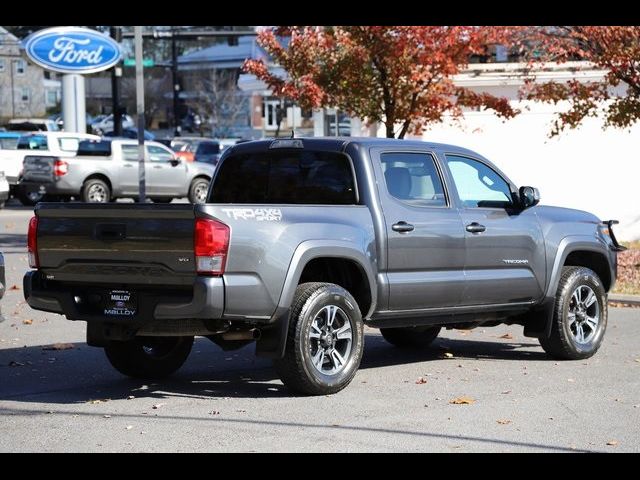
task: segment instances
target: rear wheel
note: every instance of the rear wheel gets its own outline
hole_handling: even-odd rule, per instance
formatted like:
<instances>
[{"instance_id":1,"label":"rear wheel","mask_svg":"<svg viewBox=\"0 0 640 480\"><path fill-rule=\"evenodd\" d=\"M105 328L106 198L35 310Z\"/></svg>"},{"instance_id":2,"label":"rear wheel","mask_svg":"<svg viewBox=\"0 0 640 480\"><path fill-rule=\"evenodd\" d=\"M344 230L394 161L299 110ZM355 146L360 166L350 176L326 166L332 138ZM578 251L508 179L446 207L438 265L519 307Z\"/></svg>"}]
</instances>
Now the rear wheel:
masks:
<instances>
[{"instance_id":1,"label":"rear wheel","mask_svg":"<svg viewBox=\"0 0 640 480\"><path fill-rule=\"evenodd\" d=\"M209 180L205 178L196 178L191 184L189 191L189 201L194 204L204 204L206 201L209 185Z\"/></svg>"},{"instance_id":2,"label":"rear wheel","mask_svg":"<svg viewBox=\"0 0 640 480\"><path fill-rule=\"evenodd\" d=\"M191 350L194 339L190 337L137 337L130 341L112 341L105 348L106 355L112 366L121 373L130 377L156 379L165 377L177 371L185 362Z\"/></svg>"},{"instance_id":3,"label":"rear wheel","mask_svg":"<svg viewBox=\"0 0 640 480\"><path fill-rule=\"evenodd\" d=\"M601 346L606 328L608 315L606 293L601 281L595 272L587 268L571 266L563 269L556 296L554 312L549 336L544 335L539 339L542 347L552 358L572 360L588 358L594 355Z\"/></svg>"},{"instance_id":4,"label":"rear wheel","mask_svg":"<svg viewBox=\"0 0 640 480\"><path fill-rule=\"evenodd\" d=\"M297 287L291 313L285 353L283 358L274 361L274 365L283 383L292 390L311 395L324 395L338 392L349 384L355 375L360 364L364 346L363 323L358 305L349 292L337 285L328 283L305 283Z\"/></svg>"},{"instance_id":5,"label":"rear wheel","mask_svg":"<svg viewBox=\"0 0 640 480\"><path fill-rule=\"evenodd\" d=\"M82 191L82 201L89 203L108 203L111 199L111 192L109 187L106 182L100 179L95 178L85 181Z\"/></svg>"},{"instance_id":6,"label":"rear wheel","mask_svg":"<svg viewBox=\"0 0 640 480\"><path fill-rule=\"evenodd\" d=\"M423 348L429 346L437 337L441 329L440 327L402 327L400 328L381 328L380 331L385 340L397 347L412 348Z\"/></svg>"}]
</instances>

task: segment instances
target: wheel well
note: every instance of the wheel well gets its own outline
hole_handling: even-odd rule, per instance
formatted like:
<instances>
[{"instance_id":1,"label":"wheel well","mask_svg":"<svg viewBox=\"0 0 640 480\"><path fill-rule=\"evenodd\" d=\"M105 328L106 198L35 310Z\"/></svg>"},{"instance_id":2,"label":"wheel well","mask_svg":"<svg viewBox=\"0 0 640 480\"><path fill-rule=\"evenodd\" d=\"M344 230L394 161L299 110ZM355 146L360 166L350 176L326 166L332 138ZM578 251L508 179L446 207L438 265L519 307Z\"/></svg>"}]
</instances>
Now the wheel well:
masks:
<instances>
[{"instance_id":1,"label":"wheel well","mask_svg":"<svg viewBox=\"0 0 640 480\"><path fill-rule=\"evenodd\" d=\"M83 187L84 189L84 184L89 180L94 179L98 179L104 181L108 186L112 194L113 194L113 190L112 185L110 181L105 175L101 174L93 174L89 176L83 181Z\"/></svg>"},{"instance_id":2,"label":"wheel well","mask_svg":"<svg viewBox=\"0 0 640 480\"><path fill-rule=\"evenodd\" d=\"M343 258L316 258L307 263L301 275L299 283L316 282L326 282L336 284L344 288L351 293L357 302L363 317L367 315L372 302L369 281L362 267L355 261Z\"/></svg>"},{"instance_id":3,"label":"wheel well","mask_svg":"<svg viewBox=\"0 0 640 480\"><path fill-rule=\"evenodd\" d=\"M608 291L611 285L611 278L609 265L604 255L596 252L586 251L574 251L569 254L566 259L564 265L567 266L580 266L589 268L596 273L603 283L606 291Z\"/></svg>"},{"instance_id":4,"label":"wheel well","mask_svg":"<svg viewBox=\"0 0 640 480\"><path fill-rule=\"evenodd\" d=\"M204 179L208 181L211 181L211 178L205 175L197 175L199 176L195 176L192 180L192 183L197 180L200 179Z\"/></svg>"}]
</instances>

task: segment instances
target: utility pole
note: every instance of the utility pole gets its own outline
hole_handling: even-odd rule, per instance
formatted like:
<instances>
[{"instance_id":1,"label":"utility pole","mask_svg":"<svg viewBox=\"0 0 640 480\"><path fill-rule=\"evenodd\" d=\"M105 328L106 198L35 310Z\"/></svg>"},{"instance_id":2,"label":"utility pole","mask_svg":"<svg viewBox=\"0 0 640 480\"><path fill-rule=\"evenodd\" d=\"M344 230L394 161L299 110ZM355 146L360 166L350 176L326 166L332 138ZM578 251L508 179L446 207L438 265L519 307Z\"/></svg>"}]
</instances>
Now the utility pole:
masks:
<instances>
[{"instance_id":1,"label":"utility pole","mask_svg":"<svg viewBox=\"0 0 640 480\"><path fill-rule=\"evenodd\" d=\"M174 128L174 136L181 136L181 130L179 110L179 95L180 87L178 79L178 67L177 54L176 35L173 29L171 31L171 42L172 64L171 69L172 73L173 93L173 106Z\"/></svg>"},{"instance_id":2,"label":"utility pole","mask_svg":"<svg viewBox=\"0 0 640 480\"><path fill-rule=\"evenodd\" d=\"M118 78L122 76L122 67L116 64L111 71L112 100L113 126L114 136L118 137L122 135L122 113L120 105L120 101L119 82ZM117 26L110 26L110 35L116 42L121 43L121 27Z\"/></svg>"},{"instance_id":3,"label":"utility pole","mask_svg":"<svg viewBox=\"0 0 640 480\"><path fill-rule=\"evenodd\" d=\"M144 126L145 128L144 113L144 88L143 65L143 51L142 30L142 26L135 26L135 52L136 74L136 97L138 124L138 148L139 170L139 203L146 203L145 164Z\"/></svg>"}]
</instances>

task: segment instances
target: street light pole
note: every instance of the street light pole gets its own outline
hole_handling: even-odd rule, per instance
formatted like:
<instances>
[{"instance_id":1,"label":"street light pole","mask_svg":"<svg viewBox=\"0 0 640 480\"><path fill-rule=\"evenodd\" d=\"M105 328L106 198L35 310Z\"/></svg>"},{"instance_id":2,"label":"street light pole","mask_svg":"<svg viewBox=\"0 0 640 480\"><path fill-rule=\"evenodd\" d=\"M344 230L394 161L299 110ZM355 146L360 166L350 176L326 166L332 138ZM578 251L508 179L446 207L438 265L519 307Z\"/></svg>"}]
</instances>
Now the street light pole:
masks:
<instances>
[{"instance_id":1,"label":"street light pole","mask_svg":"<svg viewBox=\"0 0 640 480\"><path fill-rule=\"evenodd\" d=\"M135 52L136 74L136 97L138 124L138 149L139 171L139 203L146 203L145 164L144 126L145 128L144 113L144 90L143 67L143 53L142 30L142 26L135 26Z\"/></svg>"},{"instance_id":2,"label":"street light pole","mask_svg":"<svg viewBox=\"0 0 640 480\"><path fill-rule=\"evenodd\" d=\"M179 114L179 96L180 86L178 80L178 72L177 49L175 32L172 29L171 36L171 42L172 64L171 70L172 72L173 94L173 107L174 129L174 136L181 136L181 128Z\"/></svg>"},{"instance_id":3,"label":"street light pole","mask_svg":"<svg viewBox=\"0 0 640 480\"><path fill-rule=\"evenodd\" d=\"M119 82L118 78L122 76L122 69L118 64L112 68L111 75L112 97L113 130L114 136L118 137L122 135L122 114L120 106L120 101ZM121 27L117 26L110 26L110 35L116 42L120 43L121 39Z\"/></svg>"}]
</instances>

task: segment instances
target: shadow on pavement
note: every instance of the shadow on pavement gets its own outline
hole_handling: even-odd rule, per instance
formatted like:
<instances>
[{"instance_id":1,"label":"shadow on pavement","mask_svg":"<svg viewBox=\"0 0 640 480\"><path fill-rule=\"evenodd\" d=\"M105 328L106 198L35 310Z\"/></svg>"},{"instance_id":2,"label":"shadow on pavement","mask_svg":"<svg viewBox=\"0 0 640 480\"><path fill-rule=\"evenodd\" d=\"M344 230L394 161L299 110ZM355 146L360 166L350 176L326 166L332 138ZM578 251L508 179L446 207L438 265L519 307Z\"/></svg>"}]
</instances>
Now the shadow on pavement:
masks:
<instances>
[{"instance_id":1,"label":"shadow on pavement","mask_svg":"<svg viewBox=\"0 0 640 480\"><path fill-rule=\"evenodd\" d=\"M129 396L152 398L185 397L202 398L225 397L250 398L286 397L294 395L281 384L269 360L255 357L252 344L238 351L225 352L204 338L197 338L187 363L173 376L161 381L145 381L126 378L114 370L108 362L102 349L89 347L84 343L71 344L73 348L62 350L45 350L46 346L41 345L19 348L0 349L0 400L46 403L80 403L98 399L125 399ZM444 351L454 353L456 358L503 360L539 360L547 358L543 352L521 350L538 344L529 344L442 339L438 339L431 348L423 350L403 350L391 346L379 335L368 334L366 338L365 352L360 369L442 360Z\"/></svg>"}]
</instances>

